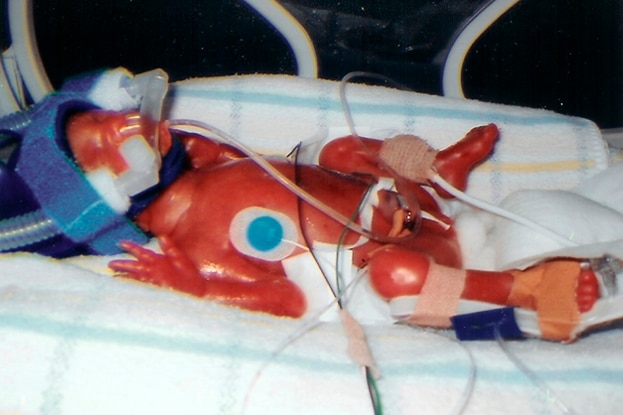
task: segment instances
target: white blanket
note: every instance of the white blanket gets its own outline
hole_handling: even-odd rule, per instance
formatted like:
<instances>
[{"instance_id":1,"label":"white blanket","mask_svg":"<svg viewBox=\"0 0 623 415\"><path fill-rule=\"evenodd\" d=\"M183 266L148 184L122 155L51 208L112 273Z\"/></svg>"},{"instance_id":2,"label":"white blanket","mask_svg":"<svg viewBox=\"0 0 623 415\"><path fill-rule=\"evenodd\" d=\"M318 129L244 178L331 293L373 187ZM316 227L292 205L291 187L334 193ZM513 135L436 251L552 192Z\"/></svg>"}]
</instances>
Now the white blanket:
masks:
<instances>
[{"instance_id":1,"label":"white blanket","mask_svg":"<svg viewBox=\"0 0 623 415\"><path fill-rule=\"evenodd\" d=\"M0 256L0 413L81 415L86 414L372 414L363 375L346 353L347 341L339 323L288 320L231 309L176 293L112 277L104 266L109 258L86 258L58 261L25 254ZM623 331L616 329L594 334L569 345L530 340L505 345L549 387L547 394L510 361L495 342L456 343L449 332L437 333L394 325L369 324L364 327L382 376L378 383L384 414L453 414L464 397L468 399L464 414L563 414L555 399L577 413L617 414L623 406ZM455 141L473 126L495 121L503 133L492 159L479 167L470 182L469 192L495 203L520 188L569 189L608 167L608 155L596 127L588 121L546 112L428 96L379 88L348 86L347 92L358 127L367 127L373 136L384 136L390 131L418 134L440 149ZM252 76L188 81L173 87L167 106L168 117L200 119L223 129L262 151L285 152L295 143L345 126L335 83L276 76Z\"/></svg>"},{"instance_id":2,"label":"white blanket","mask_svg":"<svg viewBox=\"0 0 623 415\"><path fill-rule=\"evenodd\" d=\"M1 257L0 302L0 360L0 414L174 414L371 414L363 377L346 353L347 341L339 323L325 323L309 329L306 322L288 320L231 309L153 287L92 273L69 263L22 255ZM452 414L468 388L472 369L476 369L475 385L464 414L561 414L549 398L505 356L495 342L458 343L442 335L401 326L366 326L366 333L382 377L378 382L385 414ZM550 387L560 400L578 413L618 414L623 402L623 373L622 330L597 333L568 346L536 340L507 343L512 352ZM288 339L302 332L306 333L289 343Z\"/></svg>"}]
</instances>

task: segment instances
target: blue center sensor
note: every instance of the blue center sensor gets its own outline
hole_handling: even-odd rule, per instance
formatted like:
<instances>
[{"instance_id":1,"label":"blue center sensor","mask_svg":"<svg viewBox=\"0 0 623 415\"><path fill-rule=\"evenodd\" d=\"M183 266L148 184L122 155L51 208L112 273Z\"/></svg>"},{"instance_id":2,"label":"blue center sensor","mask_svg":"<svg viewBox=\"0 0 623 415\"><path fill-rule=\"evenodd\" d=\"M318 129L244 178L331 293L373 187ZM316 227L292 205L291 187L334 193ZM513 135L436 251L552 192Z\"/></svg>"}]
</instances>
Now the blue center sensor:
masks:
<instances>
[{"instance_id":1,"label":"blue center sensor","mask_svg":"<svg viewBox=\"0 0 623 415\"><path fill-rule=\"evenodd\" d=\"M249 224L247 231L247 238L251 246L260 251L264 252L269 251L279 246L283 238L284 233L282 225L274 218L270 216L261 216L252 220Z\"/></svg>"}]
</instances>

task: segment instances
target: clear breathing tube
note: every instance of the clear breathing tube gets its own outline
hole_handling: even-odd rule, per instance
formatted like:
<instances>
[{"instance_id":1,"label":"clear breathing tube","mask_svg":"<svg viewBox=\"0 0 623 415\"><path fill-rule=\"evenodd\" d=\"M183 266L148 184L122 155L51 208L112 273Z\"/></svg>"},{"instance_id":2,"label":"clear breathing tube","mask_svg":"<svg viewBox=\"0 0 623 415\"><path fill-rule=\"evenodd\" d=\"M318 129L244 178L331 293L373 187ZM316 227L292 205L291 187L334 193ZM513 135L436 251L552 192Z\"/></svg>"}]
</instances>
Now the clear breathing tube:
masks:
<instances>
[{"instance_id":1,"label":"clear breathing tube","mask_svg":"<svg viewBox=\"0 0 623 415\"><path fill-rule=\"evenodd\" d=\"M61 231L57 228L52 220L41 210L38 210L0 221L0 252L10 251L25 247L61 234Z\"/></svg>"},{"instance_id":2,"label":"clear breathing tube","mask_svg":"<svg viewBox=\"0 0 623 415\"><path fill-rule=\"evenodd\" d=\"M164 71L157 69L130 77L123 78L120 88L140 102L140 116L133 120L129 128L141 127L145 146L137 146L138 139L130 140L120 151L130 166L137 166L116 183L130 196L158 183L158 172L161 164L158 137L163 101L168 89L168 76ZM57 227L52 219L48 218L42 208L29 212L0 220L0 252L17 250L64 233ZM9 131L20 136L31 124L36 105L24 110L0 117L0 131ZM12 142L13 136L7 134L6 138L0 136L0 148ZM110 207L122 214L128 206L121 208L105 198ZM152 157L145 160L145 154ZM149 150L142 150L146 146Z\"/></svg>"},{"instance_id":3,"label":"clear breathing tube","mask_svg":"<svg viewBox=\"0 0 623 415\"><path fill-rule=\"evenodd\" d=\"M0 130L13 131L17 131L25 129L32 121L31 114L33 106L28 109L24 110L5 115L0 118Z\"/></svg>"},{"instance_id":4,"label":"clear breathing tube","mask_svg":"<svg viewBox=\"0 0 623 415\"><path fill-rule=\"evenodd\" d=\"M56 236L62 233L49 217L40 209L20 215L0 220L0 252L16 250ZM9 131L20 131L26 128L31 122L32 106L29 109L16 112L0 117L0 130ZM0 148L13 141L11 136L0 136Z\"/></svg>"}]
</instances>

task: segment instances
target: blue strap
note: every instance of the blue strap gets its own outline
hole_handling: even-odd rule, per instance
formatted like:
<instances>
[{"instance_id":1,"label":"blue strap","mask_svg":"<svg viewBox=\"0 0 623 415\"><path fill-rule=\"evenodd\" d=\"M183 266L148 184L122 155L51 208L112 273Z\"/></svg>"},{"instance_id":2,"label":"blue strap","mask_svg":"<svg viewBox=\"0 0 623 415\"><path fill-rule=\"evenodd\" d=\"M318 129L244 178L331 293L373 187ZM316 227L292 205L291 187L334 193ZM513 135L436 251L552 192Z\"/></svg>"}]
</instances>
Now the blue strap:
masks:
<instances>
[{"instance_id":1,"label":"blue strap","mask_svg":"<svg viewBox=\"0 0 623 415\"><path fill-rule=\"evenodd\" d=\"M97 254L106 255L121 252L116 244L123 239L145 244L147 237L129 219L114 212L88 183L78 166L67 154L63 144L65 117L72 112L94 107L84 97L80 87L73 91L61 91L46 98L38 105L32 115L33 120L23 136L19 151L19 158L16 165L16 171L29 186L44 211L57 225L64 234L77 243L87 244Z\"/></svg>"},{"instance_id":2,"label":"blue strap","mask_svg":"<svg viewBox=\"0 0 623 415\"><path fill-rule=\"evenodd\" d=\"M516 322L514 310L512 307L507 307L473 313L458 315L451 318L458 340L492 340L499 336L505 339L513 339L522 338L523 334L518 326Z\"/></svg>"}]
</instances>

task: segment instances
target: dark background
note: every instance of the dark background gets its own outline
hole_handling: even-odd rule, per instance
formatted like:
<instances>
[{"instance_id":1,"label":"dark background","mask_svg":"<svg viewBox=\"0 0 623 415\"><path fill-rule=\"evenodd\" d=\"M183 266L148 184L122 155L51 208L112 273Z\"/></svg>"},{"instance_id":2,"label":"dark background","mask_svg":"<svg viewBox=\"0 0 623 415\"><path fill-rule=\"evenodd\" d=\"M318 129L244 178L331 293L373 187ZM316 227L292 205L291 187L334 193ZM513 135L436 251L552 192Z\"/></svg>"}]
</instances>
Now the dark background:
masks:
<instances>
[{"instance_id":1,"label":"dark background","mask_svg":"<svg viewBox=\"0 0 623 415\"><path fill-rule=\"evenodd\" d=\"M64 78L81 72L105 67L124 66L137 73L161 66L174 81L191 77L263 72L295 74L296 65L289 47L278 33L243 2L231 0L111 0L105 1L33 0L37 37L43 61L53 84L58 87ZM491 27L476 43L468 56L463 70L465 94L471 98L550 109L595 120L603 128L623 127L623 8L621 0L523 0ZM283 4L307 30L317 49L320 77L337 80L352 70L365 70L384 74L417 91L441 94L441 75L447 50L456 34L488 0L428 0L394 1L364 0L342 1L312 0L282 0Z\"/></svg>"}]
</instances>

